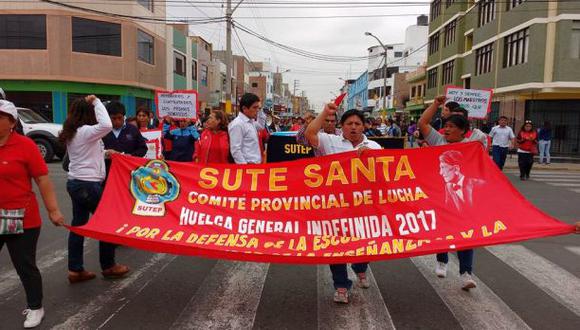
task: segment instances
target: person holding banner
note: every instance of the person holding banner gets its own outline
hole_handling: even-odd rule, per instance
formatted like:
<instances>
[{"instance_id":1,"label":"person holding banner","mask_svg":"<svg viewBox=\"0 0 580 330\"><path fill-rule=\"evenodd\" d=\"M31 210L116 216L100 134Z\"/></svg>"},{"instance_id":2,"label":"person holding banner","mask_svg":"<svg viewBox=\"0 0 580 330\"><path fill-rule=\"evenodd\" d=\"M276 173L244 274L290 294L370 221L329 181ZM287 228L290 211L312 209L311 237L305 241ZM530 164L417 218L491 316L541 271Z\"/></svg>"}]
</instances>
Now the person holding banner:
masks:
<instances>
[{"instance_id":1,"label":"person holding banner","mask_svg":"<svg viewBox=\"0 0 580 330\"><path fill-rule=\"evenodd\" d=\"M441 134L430 125L431 120L441 105L445 104L446 96L437 96L434 101L424 112L420 118L418 124L421 133L430 146L434 146L460 142L479 141L485 148L487 145L487 137L484 133L477 129L473 130L471 136L468 138L464 137L469 129L469 123L467 119L464 115L454 114L448 117L444 125L444 134ZM441 159L440 166L440 172L446 183L446 201L452 201L456 208L457 213L461 208L459 202L472 200L471 193L476 182L465 178L460 171L460 167L461 159L455 155L451 154ZM460 267L461 289L468 290L476 287L476 283L471 276L473 263L474 251L470 248L469 250L457 251ZM445 277L447 273L448 253L441 253L437 255L437 264L435 272L438 277ZM455 191L454 187L465 188L461 193ZM470 185L471 189L467 189Z\"/></svg>"},{"instance_id":2,"label":"person holding banner","mask_svg":"<svg viewBox=\"0 0 580 330\"><path fill-rule=\"evenodd\" d=\"M228 127L227 118L223 111L219 110L212 110L204 125L205 126L200 138L195 144L194 161L202 164L213 163L229 163L229 158L230 154L229 149Z\"/></svg>"},{"instance_id":3,"label":"person holding banner","mask_svg":"<svg viewBox=\"0 0 580 330\"><path fill-rule=\"evenodd\" d=\"M86 97L74 100L69 109L68 114L59 137L60 142L66 145L70 160L67 185L67 190L72 200L73 212L72 226L82 226L88 222L90 214L95 212L103 192L103 185L106 175L104 157L104 151L101 139L112 131L113 125L105 107L95 95L90 95ZM76 283L94 279L97 275L84 269L84 237L70 231L68 245L68 279L70 283ZM115 245L101 241L99 245L100 263L102 270L102 275L106 278L119 278L125 276L129 271L129 267L115 263Z\"/></svg>"},{"instance_id":4,"label":"person holding banner","mask_svg":"<svg viewBox=\"0 0 580 330\"><path fill-rule=\"evenodd\" d=\"M117 101L114 101L107 103L106 108L112 123L113 129L102 140L104 144L105 152L105 160L106 172L108 175L111 165L111 155L117 153L126 154L137 157L143 157L147 152L147 147L145 138L142 136L140 131L135 126L124 123L124 118L126 113L125 106L121 103Z\"/></svg>"},{"instance_id":5,"label":"person holding banner","mask_svg":"<svg viewBox=\"0 0 580 330\"><path fill-rule=\"evenodd\" d=\"M382 149L379 144L370 140L363 134L365 117L362 112L353 109L345 112L341 118L340 122L342 127L342 135L338 136L320 131L326 119L336 114L337 107L334 103L330 103L325 106L323 111L309 124L305 131L305 137L309 141L310 145L319 151L322 156L356 150L360 153L366 149ZM347 304L349 300L348 290L352 287L352 281L349 279L346 264L336 264L330 265L335 289L335 293L333 298L334 302ZM356 273L358 280L358 286L362 288L369 288L370 284L366 276L366 271L368 267L368 263L358 263L352 265L352 269Z\"/></svg>"},{"instance_id":6,"label":"person holding banner","mask_svg":"<svg viewBox=\"0 0 580 330\"><path fill-rule=\"evenodd\" d=\"M42 220L40 216L38 203L30 182L34 181L38 187L50 220L55 226L63 226L64 218L59 208L53 186L48 174L48 168L36 145L31 139L16 132L15 128L18 121L18 115L17 110L13 103L5 100L0 100L0 185L5 188L0 196L0 252L6 244L12 262L26 293L27 308L23 313L26 317L23 328L33 328L40 324L44 316L44 311L42 304L43 294L41 274L36 264L36 256L37 244L41 229Z\"/></svg>"},{"instance_id":7,"label":"person holding banner","mask_svg":"<svg viewBox=\"0 0 580 330\"><path fill-rule=\"evenodd\" d=\"M533 164L533 158L536 153L537 155L537 147L538 143L537 138L537 133L533 126L532 122L530 120L526 120L524 124L521 128L516 138L518 145L517 154L518 152L518 162L520 173L520 180L524 181L529 179L530 174Z\"/></svg>"},{"instance_id":8,"label":"person holding banner","mask_svg":"<svg viewBox=\"0 0 580 330\"><path fill-rule=\"evenodd\" d=\"M245 93L240 100L240 111L238 115L228 126L228 131L230 138L230 151L236 164L260 164L262 161L262 154L260 146L260 142L259 131L265 129L265 122L266 116L261 110L261 104L260 99L257 95L250 93Z\"/></svg>"}]
</instances>

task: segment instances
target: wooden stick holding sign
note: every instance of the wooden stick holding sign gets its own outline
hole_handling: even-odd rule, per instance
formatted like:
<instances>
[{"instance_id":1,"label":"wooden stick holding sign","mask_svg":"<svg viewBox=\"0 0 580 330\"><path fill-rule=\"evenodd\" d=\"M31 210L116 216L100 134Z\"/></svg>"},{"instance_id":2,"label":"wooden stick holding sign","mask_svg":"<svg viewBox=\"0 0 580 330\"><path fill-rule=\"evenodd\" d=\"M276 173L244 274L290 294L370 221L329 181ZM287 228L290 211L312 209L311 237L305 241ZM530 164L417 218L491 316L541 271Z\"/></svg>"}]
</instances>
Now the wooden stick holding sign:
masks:
<instances>
[{"instance_id":1,"label":"wooden stick holding sign","mask_svg":"<svg viewBox=\"0 0 580 330\"><path fill-rule=\"evenodd\" d=\"M483 89L479 90L475 89L466 89L455 86L447 86L445 92L447 98L447 102L451 101L455 101L462 107L468 111L468 117L475 119L484 119L491 110L491 100L494 92L490 89Z\"/></svg>"},{"instance_id":2,"label":"wooden stick holding sign","mask_svg":"<svg viewBox=\"0 0 580 330\"><path fill-rule=\"evenodd\" d=\"M168 116L175 119L197 119L198 107L198 95L196 90L180 90L172 92L164 91L155 91L155 101L158 118L164 118Z\"/></svg>"}]
</instances>

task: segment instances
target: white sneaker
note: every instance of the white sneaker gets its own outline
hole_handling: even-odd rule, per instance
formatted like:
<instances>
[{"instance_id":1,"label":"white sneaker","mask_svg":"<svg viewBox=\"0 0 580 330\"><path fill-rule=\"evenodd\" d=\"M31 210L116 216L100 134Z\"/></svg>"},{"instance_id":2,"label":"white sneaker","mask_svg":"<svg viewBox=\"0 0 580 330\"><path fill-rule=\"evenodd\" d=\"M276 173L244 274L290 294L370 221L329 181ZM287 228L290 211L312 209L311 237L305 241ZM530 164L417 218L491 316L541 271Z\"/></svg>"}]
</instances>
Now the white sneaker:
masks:
<instances>
[{"instance_id":1,"label":"white sneaker","mask_svg":"<svg viewBox=\"0 0 580 330\"><path fill-rule=\"evenodd\" d=\"M476 283L472 278L470 274L466 272L466 273L460 275L460 278L462 282L462 289L466 291L468 291L471 289L476 287Z\"/></svg>"},{"instance_id":2,"label":"white sneaker","mask_svg":"<svg viewBox=\"0 0 580 330\"><path fill-rule=\"evenodd\" d=\"M27 309L23 311L23 315L26 315L26 319L24 322L24 328L33 328L39 325L42 321L44 317L45 313L43 308L42 308L35 310Z\"/></svg>"},{"instance_id":3,"label":"white sneaker","mask_svg":"<svg viewBox=\"0 0 580 330\"><path fill-rule=\"evenodd\" d=\"M447 274L447 264L442 262L437 262L436 268L435 269L435 273L438 277L443 278L445 278Z\"/></svg>"},{"instance_id":4,"label":"white sneaker","mask_svg":"<svg viewBox=\"0 0 580 330\"><path fill-rule=\"evenodd\" d=\"M335 303L348 304L349 300L348 299L348 290L345 288L340 288L335 290L334 297L333 299Z\"/></svg>"},{"instance_id":5,"label":"white sneaker","mask_svg":"<svg viewBox=\"0 0 580 330\"><path fill-rule=\"evenodd\" d=\"M366 278L366 273L358 273L357 275L358 279L357 283L360 288L364 288L365 289L370 288L370 283L367 277Z\"/></svg>"}]
</instances>

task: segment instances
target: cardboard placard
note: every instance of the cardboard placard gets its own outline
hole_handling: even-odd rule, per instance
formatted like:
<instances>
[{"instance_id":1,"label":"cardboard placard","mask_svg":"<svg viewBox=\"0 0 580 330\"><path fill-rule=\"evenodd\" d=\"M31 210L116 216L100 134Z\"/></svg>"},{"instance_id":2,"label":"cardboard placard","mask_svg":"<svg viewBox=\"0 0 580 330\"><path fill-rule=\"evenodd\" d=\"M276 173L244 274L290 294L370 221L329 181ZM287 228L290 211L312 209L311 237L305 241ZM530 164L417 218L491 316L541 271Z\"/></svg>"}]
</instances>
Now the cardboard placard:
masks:
<instances>
[{"instance_id":1,"label":"cardboard placard","mask_svg":"<svg viewBox=\"0 0 580 330\"><path fill-rule=\"evenodd\" d=\"M462 107L468 111L469 118L478 119L484 119L491 110L491 100L494 92L490 89L466 89L455 86L447 86L445 92L447 98L447 102L452 101L459 103Z\"/></svg>"},{"instance_id":2,"label":"cardboard placard","mask_svg":"<svg viewBox=\"0 0 580 330\"><path fill-rule=\"evenodd\" d=\"M155 91L155 100L158 118L163 118L167 116L177 119L197 119L198 105L198 95L196 90L180 90L172 92L164 91Z\"/></svg>"}]
</instances>

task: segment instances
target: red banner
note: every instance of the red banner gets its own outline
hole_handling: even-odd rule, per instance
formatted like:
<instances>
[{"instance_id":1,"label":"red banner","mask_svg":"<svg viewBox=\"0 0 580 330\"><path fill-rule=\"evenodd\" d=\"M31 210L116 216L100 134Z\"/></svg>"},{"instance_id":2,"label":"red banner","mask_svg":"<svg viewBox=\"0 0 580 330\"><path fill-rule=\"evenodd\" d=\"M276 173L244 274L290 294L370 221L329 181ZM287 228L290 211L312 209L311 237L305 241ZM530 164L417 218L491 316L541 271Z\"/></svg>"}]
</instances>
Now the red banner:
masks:
<instances>
[{"instance_id":1,"label":"red banner","mask_svg":"<svg viewBox=\"0 0 580 330\"><path fill-rule=\"evenodd\" d=\"M167 162L114 155L112 169L98 210L86 226L70 228L76 233L97 239L157 252L251 261L291 263L338 263L370 261L414 256L572 233L574 228L543 213L522 197L492 162L478 142L419 149L395 150L367 150L359 157L353 152L290 162L245 166L222 164L207 165Z\"/></svg>"}]
</instances>

